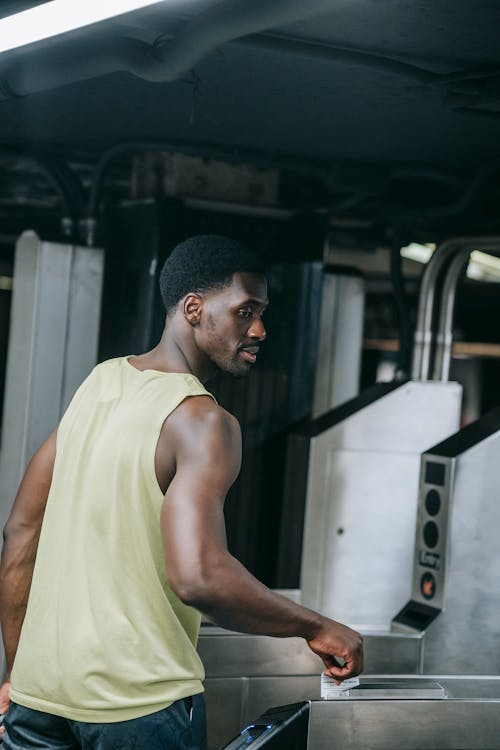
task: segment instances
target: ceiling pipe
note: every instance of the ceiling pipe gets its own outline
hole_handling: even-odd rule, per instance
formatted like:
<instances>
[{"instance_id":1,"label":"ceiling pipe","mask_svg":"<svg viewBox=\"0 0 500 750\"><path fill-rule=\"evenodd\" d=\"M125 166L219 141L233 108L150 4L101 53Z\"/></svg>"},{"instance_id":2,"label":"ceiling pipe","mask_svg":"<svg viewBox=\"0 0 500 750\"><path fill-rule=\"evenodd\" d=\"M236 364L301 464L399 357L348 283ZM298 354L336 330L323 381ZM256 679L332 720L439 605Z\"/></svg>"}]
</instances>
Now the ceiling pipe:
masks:
<instances>
[{"instance_id":1,"label":"ceiling pipe","mask_svg":"<svg viewBox=\"0 0 500 750\"><path fill-rule=\"evenodd\" d=\"M61 214L61 235L71 239L75 239L75 231L78 219L81 214L75 198L74 187L78 178L68 167L57 160L39 152L21 149L7 150L2 149L1 154L10 157L14 154L21 158L26 158L33 162L39 169L60 200ZM69 173L74 184L69 184Z\"/></svg>"},{"instance_id":2,"label":"ceiling pipe","mask_svg":"<svg viewBox=\"0 0 500 750\"><path fill-rule=\"evenodd\" d=\"M198 142L187 142L172 140L132 140L119 143L108 149L101 157L93 173L89 194L86 216L84 220L84 238L87 246L93 246L96 239L97 223L99 204L105 173L110 163L117 157L129 154L152 151L172 152L214 159L221 159L236 163L249 163L266 168L272 167L290 170L299 173L324 177L328 172L329 166L324 164L318 164L272 151L265 152L246 147L227 147Z\"/></svg>"},{"instance_id":3,"label":"ceiling pipe","mask_svg":"<svg viewBox=\"0 0 500 750\"><path fill-rule=\"evenodd\" d=\"M366 68L399 77L421 84L431 83L438 75L429 70L400 60L389 55L384 55L373 52L320 43L288 36L266 33L246 36L237 40L240 44L270 51L297 55L311 59L319 59L343 64L357 68Z\"/></svg>"},{"instance_id":4,"label":"ceiling pipe","mask_svg":"<svg viewBox=\"0 0 500 750\"><path fill-rule=\"evenodd\" d=\"M128 38L115 38L107 41L101 37L96 40L90 55L88 41L80 40L53 42L49 51L44 47L43 51L26 53L16 57L0 68L0 99L21 97L117 72L127 72L132 73L143 65L143 60L149 60L154 48L144 42Z\"/></svg>"},{"instance_id":5,"label":"ceiling pipe","mask_svg":"<svg viewBox=\"0 0 500 750\"><path fill-rule=\"evenodd\" d=\"M116 72L127 72L148 81L163 83L175 81L193 69L205 56L225 43L328 12L336 12L352 5L354 0L292 0L225 0L214 5L187 22L173 39L154 46L132 38L110 38L101 34L90 55L87 42L74 37L51 42L49 55L45 44L39 52L15 53L7 59L0 74L0 98L19 97ZM348 64L369 66L425 83L434 78L435 74L417 67L375 54L343 49L275 36L262 38L254 36L247 43L329 59Z\"/></svg>"},{"instance_id":6,"label":"ceiling pipe","mask_svg":"<svg viewBox=\"0 0 500 750\"><path fill-rule=\"evenodd\" d=\"M205 56L223 44L247 35L271 29L277 26L303 20L329 12L336 12L345 7L351 8L354 0L310 0L306 3L301 0L227 0L218 3L185 24L173 40L157 48L158 63L137 73L142 77L152 81L166 82L175 80L193 68Z\"/></svg>"},{"instance_id":7,"label":"ceiling pipe","mask_svg":"<svg viewBox=\"0 0 500 750\"><path fill-rule=\"evenodd\" d=\"M464 213L470 205L477 197L487 180L494 175L500 172L500 160L497 159L492 161L478 170L458 199L454 202L445 206L439 206L434 208L424 209L420 213L427 219L436 219L452 217Z\"/></svg>"}]
</instances>

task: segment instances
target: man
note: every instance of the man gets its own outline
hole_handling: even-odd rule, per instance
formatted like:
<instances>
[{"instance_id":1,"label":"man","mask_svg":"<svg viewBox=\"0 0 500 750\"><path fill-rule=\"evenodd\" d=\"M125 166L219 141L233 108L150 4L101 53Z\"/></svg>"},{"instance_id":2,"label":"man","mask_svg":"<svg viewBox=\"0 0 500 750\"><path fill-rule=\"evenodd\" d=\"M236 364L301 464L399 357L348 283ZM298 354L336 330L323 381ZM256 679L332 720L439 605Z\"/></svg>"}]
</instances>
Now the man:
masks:
<instances>
[{"instance_id":1,"label":"man","mask_svg":"<svg viewBox=\"0 0 500 750\"><path fill-rule=\"evenodd\" d=\"M107 750L130 747L139 750L203 748L205 744L202 693L203 669L196 651L200 611L225 628L259 634L303 637L325 663L326 673L340 681L362 670L362 639L358 633L273 593L251 575L227 550L223 514L224 499L240 469L241 437L238 422L214 401L203 385L218 369L242 377L252 368L266 334L261 317L269 301L261 261L236 242L223 237L201 236L185 241L176 247L162 269L160 285L167 316L159 345L143 355L117 358L97 366L78 390L57 430L35 454L22 482L6 527L0 572L2 625L8 668L12 668L11 703L5 722L4 744L7 750L38 748L66 750Z\"/></svg>"}]
</instances>

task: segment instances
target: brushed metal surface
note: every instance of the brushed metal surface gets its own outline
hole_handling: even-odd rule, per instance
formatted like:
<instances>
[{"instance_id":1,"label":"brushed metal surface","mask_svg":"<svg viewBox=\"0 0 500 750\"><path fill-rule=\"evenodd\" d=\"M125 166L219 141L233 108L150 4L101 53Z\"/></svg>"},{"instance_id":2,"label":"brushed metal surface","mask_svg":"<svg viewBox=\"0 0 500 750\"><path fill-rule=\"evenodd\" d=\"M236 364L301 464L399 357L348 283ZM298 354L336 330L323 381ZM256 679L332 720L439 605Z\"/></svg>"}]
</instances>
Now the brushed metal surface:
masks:
<instances>
[{"instance_id":1,"label":"brushed metal surface","mask_svg":"<svg viewBox=\"0 0 500 750\"><path fill-rule=\"evenodd\" d=\"M312 701L311 708L308 743L309 750L350 750L415 750L497 750L500 746L500 700L487 701L453 700L394 700L383 701Z\"/></svg>"},{"instance_id":2,"label":"brushed metal surface","mask_svg":"<svg viewBox=\"0 0 500 750\"><path fill-rule=\"evenodd\" d=\"M304 700L312 700L308 749L314 750L409 750L494 750L500 747L500 678L476 676L468 678L445 675L395 677L390 675L376 675L371 677L361 676L361 686L369 690L371 685L389 682L404 698L358 700L349 697L326 701L320 699L320 681L318 676L298 676L258 677L248 679L207 680L207 702L209 717L209 750L222 747L246 725L252 722L272 706L285 705ZM443 698L441 694L432 700L414 698L420 690L428 688L430 680L442 686L447 696ZM240 724L236 720L241 709Z\"/></svg>"},{"instance_id":3,"label":"brushed metal surface","mask_svg":"<svg viewBox=\"0 0 500 750\"><path fill-rule=\"evenodd\" d=\"M0 461L0 526L5 521L25 468L31 456L57 424L68 401L96 361L104 251L42 241L32 230L21 234L16 246L13 293L8 348Z\"/></svg>"},{"instance_id":4,"label":"brushed metal surface","mask_svg":"<svg viewBox=\"0 0 500 750\"><path fill-rule=\"evenodd\" d=\"M359 391L359 386L364 316L364 300L365 294L363 277L346 274L325 272L323 277L319 336L315 372L314 395L312 414L314 418L328 411L332 408L356 396Z\"/></svg>"},{"instance_id":5,"label":"brushed metal surface","mask_svg":"<svg viewBox=\"0 0 500 750\"><path fill-rule=\"evenodd\" d=\"M269 707L320 698L320 677L323 667L321 660L310 651L303 639L295 638L283 639L237 633L213 626L203 625L197 647L206 670L205 693L207 705L209 750L215 750L222 747L248 723ZM365 674L417 674L421 660L422 636L388 633L388 634L365 634Z\"/></svg>"},{"instance_id":6,"label":"brushed metal surface","mask_svg":"<svg viewBox=\"0 0 500 750\"><path fill-rule=\"evenodd\" d=\"M500 674L500 595L499 591L500 559L499 531L500 527L500 508L498 486L498 462L500 454L500 431L456 457L454 479L449 500L451 511L448 530L448 556L444 595L444 610L430 626L424 638L424 671L463 674L479 673L485 675Z\"/></svg>"},{"instance_id":7,"label":"brushed metal surface","mask_svg":"<svg viewBox=\"0 0 500 750\"><path fill-rule=\"evenodd\" d=\"M275 676L286 675L318 675L318 680L323 667L321 659L311 652L304 640L299 638L275 638L237 633L218 628L204 626L201 630L198 646L198 650L204 664L207 678ZM365 658L365 674L415 674L419 673L422 651L422 637L418 635L389 633L385 634L364 634Z\"/></svg>"},{"instance_id":8,"label":"brushed metal surface","mask_svg":"<svg viewBox=\"0 0 500 750\"><path fill-rule=\"evenodd\" d=\"M461 387L454 383L408 382L365 407L311 440L301 581L303 604L363 630L389 630L392 618L408 598L411 590L420 454L432 445L456 431L459 423Z\"/></svg>"},{"instance_id":9,"label":"brushed metal surface","mask_svg":"<svg viewBox=\"0 0 500 750\"><path fill-rule=\"evenodd\" d=\"M431 455L423 454L419 483L419 496L416 527L414 561L412 595L415 600L423 604L430 603L433 607L440 608L444 607L444 584L449 553L449 543L450 535L446 533L450 511L450 489L453 485L454 471L455 467L453 459L443 458L440 462L445 478L443 486L439 487L425 481L426 468L429 463L436 465L436 458ZM431 570L437 584L435 592L431 602L425 597L422 591L421 580L422 574ZM425 526L430 521L435 524L438 534L437 542L429 550L425 542ZM430 516L426 507L426 498L430 490L434 492L439 499L439 512L434 516ZM427 561L429 553L433 553L434 557ZM431 569L430 564L436 566Z\"/></svg>"},{"instance_id":10,"label":"brushed metal surface","mask_svg":"<svg viewBox=\"0 0 500 750\"><path fill-rule=\"evenodd\" d=\"M237 735L245 723L244 707L246 704L247 678L209 678L204 682L207 719L208 750L216 750L226 744L233 737Z\"/></svg>"}]
</instances>

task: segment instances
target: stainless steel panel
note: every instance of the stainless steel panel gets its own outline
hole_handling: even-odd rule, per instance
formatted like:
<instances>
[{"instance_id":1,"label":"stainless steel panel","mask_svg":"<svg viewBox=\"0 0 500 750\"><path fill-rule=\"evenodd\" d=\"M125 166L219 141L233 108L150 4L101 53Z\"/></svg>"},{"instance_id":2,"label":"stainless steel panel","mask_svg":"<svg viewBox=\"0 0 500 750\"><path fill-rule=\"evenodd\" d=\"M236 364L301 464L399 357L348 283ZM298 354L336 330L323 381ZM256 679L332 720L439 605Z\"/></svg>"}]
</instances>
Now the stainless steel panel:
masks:
<instances>
[{"instance_id":1,"label":"stainless steel panel","mask_svg":"<svg viewBox=\"0 0 500 750\"><path fill-rule=\"evenodd\" d=\"M359 386L364 316L364 280L359 276L325 272L323 279L321 305L320 327L315 372L314 396L312 414L313 419L358 394Z\"/></svg>"},{"instance_id":2,"label":"stainless steel panel","mask_svg":"<svg viewBox=\"0 0 500 750\"><path fill-rule=\"evenodd\" d=\"M390 699L420 700L424 699L441 700L446 699L447 694L443 686L436 680L424 679L404 679L389 677L379 677L367 679L361 678L358 685L343 691L337 689L338 695L328 697L327 699L346 700L381 700Z\"/></svg>"},{"instance_id":3,"label":"stainless steel panel","mask_svg":"<svg viewBox=\"0 0 500 750\"><path fill-rule=\"evenodd\" d=\"M500 525L500 508L498 488L498 458L500 454L500 431L455 458L455 477L452 485L448 487L451 512L448 534L448 557L444 595L444 610L430 626L424 638L424 672L446 672L460 674L480 673L485 675L500 674L500 596L499 591L500 557L499 531Z\"/></svg>"},{"instance_id":4,"label":"stainless steel panel","mask_svg":"<svg viewBox=\"0 0 500 750\"><path fill-rule=\"evenodd\" d=\"M199 637L198 650L204 664L207 677L223 677L275 675L320 674L322 667L322 661L309 650L304 640L299 638L275 638L242 634L203 635Z\"/></svg>"},{"instance_id":5,"label":"stainless steel panel","mask_svg":"<svg viewBox=\"0 0 500 750\"><path fill-rule=\"evenodd\" d=\"M65 404L96 361L103 256L102 251L44 242L32 231L23 233L17 244L14 271L14 281L9 338L0 460L0 525L5 521L25 467L33 453L58 423Z\"/></svg>"},{"instance_id":6,"label":"stainless steel panel","mask_svg":"<svg viewBox=\"0 0 500 750\"><path fill-rule=\"evenodd\" d=\"M19 240L16 249L4 402L4 413L2 427L2 444L0 458L0 476L2 495L2 523L6 517L28 459L35 449L55 426L60 408L60 391L50 386L62 380L68 300L68 282L70 274L71 259L64 246L56 247L52 253L40 246L38 238L33 232L25 232ZM51 370L51 379L38 378L38 371L46 371ZM52 332L47 336L41 335L41 331Z\"/></svg>"},{"instance_id":7,"label":"stainless steel panel","mask_svg":"<svg viewBox=\"0 0 500 750\"><path fill-rule=\"evenodd\" d=\"M445 687L449 698L458 700L462 699L475 700L500 700L500 677L484 676L473 676L469 677L450 675L433 676Z\"/></svg>"},{"instance_id":8,"label":"stainless steel panel","mask_svg":"<svg viewBox=\"0 0 500 750\"><path fill-rule=\"evenodd\" d=\"M389 630L392 618L409 596L411 585L420 455L425 449L454 432L459 424L461 389L456 383L409 382L392 391L311 440L302 567L302 599L304 604L363 630Z\"/></svg>"},{"instance_id":9,"label":"stainless steel panel","mask_svg":"<svg viewBox=\"0 0 500 750\"><path fill-rule=\"evenodd\" d=\"M205 665L207 679L205 683L209 734L209 750L220 748L239 732L243 726L271 706L320 698L320 677L323 667L321 660L310 651L303 639L293 638L282 639L236 633L216 627L204 625L201 630L198 646L198 650ZM365 639L365 673L417 674L420 665L422 637L414 635L388 634L366 634Z\"/></svg>"},{"instance_id":10,"label":"stainless steel panel","mask_svg":"<svg viewBox=\"0 0 500 750\"><path fill-rule=\"evenodd\" d=\"M275 638L235 633L218 628L202 627L198 645L198 650L204 664L207 678L224 677L292 676L315 676L318 682L323 666L321 659L312 653L302 638ZM365 634L365 674L417 674L420 670L422 642L421 635L388 634L383 635L379 634Z\"/></svg>"},{"instance_id":11,"label":"stainless steel panel","mask_svg":"<svg viewBox=\"0 0 500 750\"><path fill-rule=\"evenodd\" d=\"M224 679L212 678L205 681L205 697L207 716L208 750L217 750L224 745L233 737L237 735L245 723L244 706L246 702L247 678L240 678Z\"/></svg>"},{"instance_id":12,"label":"stainless steel panel","mask_svg":"<svg viewBox=\"0 0 500 750\"><path fill-rule=\"evenodd\" d=\"M495 750L500 748L500 700L488 701L444 700L408 700L362 701L338 700L334 701L313 701L311 705L308 746L312 750L361 750L415 750L485 750Z\"/></svg>"},{"instance_id":13,"label":"stainless steel panel","mask_svg":"<svg viewBox=\"0 0 500 750\"><path fill-rule=\"evenodd\" d=\"M438 750L493 750L500 747L500 679L477 677L468 678L448 676L415 676L396 678L384 674L371 677L361 677L361 687L367 694L376 685L386 683L402 697L391 699L358 699L351 697L325 701L320 700L320 681L318 676L304 676L256 677L247 681L234 679L208 681L211 698L209 706L210 750L223 746L245 726L271 707L307 700L312 700L309 739L309 750L321 750L333 747L337 750ZM236 727L236 716L239 696L242 696L241 723ZM434 699L423 699L415 697L432 688ZM436 685L442 686L447 698L443 698L443 690L436 690ZM218 716L230 712L231 718ZM218 735L216 727L224 728Z\"/></svg>"},{"instance_id":14,"label":"stainless steel panel","mask_svg":"<svg viewBox=\"0 0 500 750\"><path fill-rule=\"evenodd\" d=\"M65 410L80 383L96 363L98 346L103 278L104 259L103 250L96 248L73 247L69 297L64 376L62 392L62 404L61 413Z\"/></svg>"},{"instance_id":15,"label":"stainless steel panel","mask_svg":"<svg viewBox=\"0 0 500 750\"><path fill-rule=\"evenodd\" d=\"M392 634L368 634L364 634L365 675L380 674L404 674L408 675L417 674L421 671L424 645L424 639L422 635L414 636L401 635L397 637Z\"/></svg>"}]
</instances>

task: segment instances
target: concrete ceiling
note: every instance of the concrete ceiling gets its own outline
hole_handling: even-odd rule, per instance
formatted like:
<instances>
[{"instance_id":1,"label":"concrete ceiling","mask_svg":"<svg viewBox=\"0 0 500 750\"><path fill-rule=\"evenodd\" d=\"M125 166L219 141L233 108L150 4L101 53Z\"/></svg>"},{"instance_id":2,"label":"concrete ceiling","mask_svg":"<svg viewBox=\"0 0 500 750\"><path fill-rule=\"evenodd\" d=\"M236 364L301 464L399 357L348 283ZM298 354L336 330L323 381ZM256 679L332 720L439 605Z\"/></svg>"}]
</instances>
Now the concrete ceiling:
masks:
<instances>
[{"instance_id":1,"label":"concrete ceiling","mask_svg":"<svg viewBox=\"0 0 500 750\"><path fill-rule=\"evenodd\" d=\"M126 72L107 72L85 81L78 81L82 56L99 57L112 48L118 37L141 40L147 46L165 34L167 55L169 39L173 39L216 5L228 5L210 0L168 0L153 7L71 35L69 44L63 37L14 53L4 53L0 75L15 96L0 102L0 140L99 150L117 141L132 138L169 138L280 151L309 159L360 163L432 165L456 169L473 167L500 156L500 44L500 3L490 0L435 0L431 3L412 0L333 0L319 4L319 14L223 44L202 56L193 69L172 82L151 82ZM16 98L16 81L38 75L40 66L60 66L63 46L68 83ZM484 77L455 83L445 81L448 75L482 69ZM335 57L339 49L364 53L356 57ZM304 0L304 16L312 13Z\"/></svg>"},{"instance_id":2,"label":"concrete ceiling","mask_svg":"<svg viewBox=\"0 0 500 750\"><path fill-rule=\"evenodd\" d=\"M419 169L436 178L433 188L474 189L474 174L490 180L500 156L500 3L496 0L420 0L309 0L267 3L260 0L167 0L144 10L0 57L0 140L4 146L36 147L97 156L117 142L134 139L160 139L252 150L266 159L278 158L325 169L341 195L353 186L368 193L386 170L419 177ZM36 3L11 1L1 4L3 16ZM186 55L173 73L168 71L171 57ZM273 22L266 26L268 6L274 6ZM263 20L248 23L260 9Z\"/></svg>"}]
</instances>

